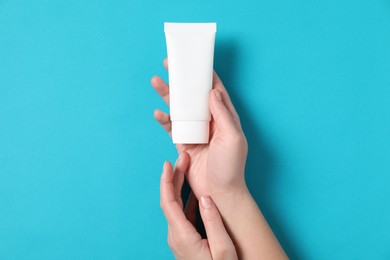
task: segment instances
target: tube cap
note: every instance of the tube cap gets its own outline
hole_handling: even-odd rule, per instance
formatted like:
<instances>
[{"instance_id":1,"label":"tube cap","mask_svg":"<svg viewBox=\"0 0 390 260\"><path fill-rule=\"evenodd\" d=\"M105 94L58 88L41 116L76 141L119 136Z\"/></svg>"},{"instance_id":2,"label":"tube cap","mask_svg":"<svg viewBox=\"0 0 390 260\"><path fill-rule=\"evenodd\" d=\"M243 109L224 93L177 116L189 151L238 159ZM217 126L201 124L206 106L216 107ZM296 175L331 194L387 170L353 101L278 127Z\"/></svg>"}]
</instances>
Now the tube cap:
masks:
<instances>
[{"instance_id":1,"label":"tube cap","mask_svg":"<svg viewBox=\"0 0 390 260\"><path fill-rule=\"evenodd\" d=\"M173 143L178 144L195 144L208 143L209 139L209 121L172 121L172 137Z\"/></svg>"}]
</instances>

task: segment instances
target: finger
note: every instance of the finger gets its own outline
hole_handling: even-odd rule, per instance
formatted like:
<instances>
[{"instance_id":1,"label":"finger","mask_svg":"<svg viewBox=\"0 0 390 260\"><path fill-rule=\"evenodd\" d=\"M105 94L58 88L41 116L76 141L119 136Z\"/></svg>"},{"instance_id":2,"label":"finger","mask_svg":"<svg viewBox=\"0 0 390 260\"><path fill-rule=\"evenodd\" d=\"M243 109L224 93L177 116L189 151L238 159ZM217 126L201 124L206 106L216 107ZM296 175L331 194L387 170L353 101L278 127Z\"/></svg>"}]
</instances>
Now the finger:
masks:
<instances>
[{"instance_id":1,"label":"finger","mask_svg":"<svg viewBox=\"0 0 390 260\"><path fill-rule=\"evenodd\" d=\"M186 205L185 210L186 218L191 222L194 227L196 226L196 214L198 207L198 201L196 197L193 192L194 191L191 191Z\"/></svg>"},{"instance_id":2,"label":"finger","mask_svg":"<svg viewBox=\"0 0 390 260\"><path fill-rule=\"evenodd\" d=\"M241 125L239 117L227 91L218 75L214 69L213 74L213 89L217 89L221 91L220 92L223 98L225 105L232 115L236 125L240 127L241 129ZM166 70L168 70L168 60L166 57L163 61L163 64ZM167 87L168 94L168 99L167 103L169 106L169 91L168 86L164 81L164 83Z\"/></svg>"},{"instance_id":3,"label":"finger","mask_svg":"<svg viewBox=\"0 0 390 260\"><path fill-rule=\"evenodd\" d=\"M236 131L239 129L233 116L228 108L226 107L224 98L222 95L221 91L219 89L215 89L211 91L210 98L210 110L214 120L217 129L221 130L222 131L227 131L231 132Z\"/></svg>"},{"instance_id":4,"label":"finger","mask_svg":"<svg viewBox=\"0 0 390 260\"><path fill-rule=\"evenodd\" d=\"M223 83L218 75L214 69L213 72L213 89L215 88L220 90L223 97L226 105L229 110L233 116L237 124L240 125L240 120L235 108L226 89L223 84ZM163 64L166 70L168 70L168 58L163 59ZM167 88L168 90L168 85L163 81ZM167 94L169 99L169 91L169 89ZM169 100L168 100L167 104L169 104Z\"/></svg>"},{"instance_id":5,"label":"finger","mask_svg":"<svg viewBox=\"0 0 390 260\"><path fill-rule=\"evenodd\" d=\"M168 222L168 225L172 228L172 232L184 233L188 233L192 234L196 231L194 227L190 224L186 218L182 208L179 204L177 200L175 195L175 191L173 181L173 170L172 166L169 162L165 162L164 165L160 183L160 201L161 207Z\"/></svg>"},{"instance_id":6,"label":"finger","mask_svg":"<svg viewBox=\"0 0 390 260\"><path fill-rule=\"evenodd\" d=\"M163 65L168 72L168 58L165 58L163 61Z\"/></svg>"},{"instance_id":7,"label":"finger","mask_svg":"<svg viewBox=\"0 0 390 260\"><path fill-rule=\"evenodd\" d=\"M181 196L181 192L184 181L184 175L188 167L189 161L189 157L187 153L182 153L177 160L174 167L173 183L176 199L179 203L182 208L183 208L183 204Z\"/></svg>"},{"instance_id":8,"label":"finger","mask_svg":"<svg viewBox=\"0 0 390 260\"><path fill-rule=\"evenodd\" d=\"M171 125L170 116L166 113L160 110L155 110L154 113L154 117L159 123L166 131L170 136L171 134Z\"/></svg>"},{"instance_id":9,"label":"finger","mask_svg":"<svg viewBox=\"0 0 390 260\"><path fill-rule=\"evenodd\" d=\"M151 84L152 86L163 99L165 102L165 103L169 105L169 87L167 83L161 78L158 76L153 76L151 80Z\"/></svg>"},{"instance_id":10,"label":"finger","mask_svg":"<svg viewBox=\"0 0 390 260\"><path fill-rule=\"evenodd\" d=\"M200 198L200 207L199 205L201 215L205 228L207 236L208 241L213 259L238 259L236 251L233 243L224 225L220 214L217 208L212 200L210 196L204 196Z\"/></svg>"},{"instance_id":11,"label":"finger","mask_svg":"<svg viewBox=\"0 0 390 260\"><path fill-rule=\"evenodd\" d=\"M213 73L213 89L217 89L221 91L222 96L226 106L229 110L233 116L237 124L240 125L240 120L237 112L225 87L223 84L223 83L215 71Z\"/></svg>"},{"instance_id":12,"label":"finger","mask_svg":"<svg viewBox=\"0 0 390 260\"><path fill-rule=\"evenodd\" d=\"M222 90L226 90L220 78L214 69L213 74L213 88L220 88Z\"/></svg>"}]
</instances>

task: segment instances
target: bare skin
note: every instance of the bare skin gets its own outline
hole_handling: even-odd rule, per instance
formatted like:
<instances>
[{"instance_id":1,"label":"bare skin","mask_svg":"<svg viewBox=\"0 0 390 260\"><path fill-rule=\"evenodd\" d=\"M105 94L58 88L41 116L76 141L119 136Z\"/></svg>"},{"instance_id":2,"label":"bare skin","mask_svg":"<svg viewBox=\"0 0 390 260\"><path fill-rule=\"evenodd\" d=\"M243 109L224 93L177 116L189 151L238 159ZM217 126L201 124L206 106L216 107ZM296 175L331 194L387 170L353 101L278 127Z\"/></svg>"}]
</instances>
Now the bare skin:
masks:
<instances>
[{"instance_id":1,"label":"bare skin","mask_svg":"<svg viewBox=\"0 0 390 260\"><path fill-rule=\"evenodd\" d=\"M206 196L211 198L219 212L237 251L239 259L287 259L287 257L248 190L245 182L244 173L248 148L246 139L241 127L239 117L222 82L214 71L212 91L210 93L209 101L212 118L210 125L210 140L208 144L180 144L176 145L181 164L186 165L186 169L182 175L178 174L173 175L176 191L180 191L182 182L185 176L194 194L188 203L190 206L197 205L196 200ZM169 106L169 87L158 75L151 78L151 85ZM171 136L171 123L169 115L157 109L153 116ZM188 221L193 222L193 214L187 214ZM166 58L163 63L168 70L168 62Z\"/></svg>"},{"instance_id":2,"label":"bare skin","mask_svg":"<svg viewBox=\"0 0 390 260\"><path fill-rule=\"evenodd\" d=\"M177 259L195 259L210 260L214 259L229 260L237 260L238 258L234 245L224 225L221 217L217 208L212 200L209 196L204 196L200 198L199 208L201 215L207 234L207 239L202 239L201 235L196 230L192 223L188 220L183 211L183 203L180 194L184 179L183 177L188 167L188 160L184 161L182 157L177 160L174 169L169 162L164 163L161 179L161 206L168 222L168 243ZM194 208L192 207L192 214Z\"/></svg>"}]
</instances>

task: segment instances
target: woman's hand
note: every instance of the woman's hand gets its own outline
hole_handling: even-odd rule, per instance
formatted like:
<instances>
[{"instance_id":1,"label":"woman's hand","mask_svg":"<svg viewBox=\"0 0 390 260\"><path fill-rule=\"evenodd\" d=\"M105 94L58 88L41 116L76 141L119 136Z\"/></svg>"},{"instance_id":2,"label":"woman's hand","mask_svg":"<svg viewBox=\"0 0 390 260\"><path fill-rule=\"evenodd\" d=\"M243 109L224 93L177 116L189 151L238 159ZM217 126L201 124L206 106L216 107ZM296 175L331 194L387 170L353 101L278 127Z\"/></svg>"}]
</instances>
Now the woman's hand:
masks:
<instances>
[{"instance_id":1,"label":"woman's hand","mask_svg":"<svg viewBox=\"0 0 390 260\"><path fill-rule=\"evenodd\" d=\"M237 258L237 254L242 259L288 259L246 186L244 175L244 171L247 154L247 142L242 130L239 119L227 92L217 74L214 71L213 86L209 99L212 118L210 125L210 140L208 144L181 144L176 146L180 156L173 177L171 164L165 164L161 189L162 207L169 223L169 230L168 241L177 258L200 259L226 259ZM202 203L199 207L208 238L208 244L202 239L188 219L193 221L194 216L189 213L186 218L183 212L180 190L184 179L184 172L196 197L202 202L210 202L211 207L202 207ZM155 76L151 79L151 84L169 106L169 86L159 77ZM171 135L171 124L169 115L157 109L153 115L166 131ZM188 208L193 208L190 199ZM167 59L163 64L168 67ZM225 226L229 231L229 236L226 231ZM231 248L236 249L233 254ZM223 255L226 249L228 253Z\"/></svg>"},{"instance_id":2,"label":"woman's hand","mask_svg":"<svg viewBox=\"0 0 390 260\"><path fill-rule=\"evenodd\" d=\"M169 162L164 163L160 187L161 196L160 204L168 223L168 243L174 254L177 259L196 259L203 260L214 259L229 260L238 259L234 245L225 228L218 210L210 197L206 196L200 198L199 208L208 238L203 240L193 225L187 218L183 210L183 203L181 197L181 190L184 180L184 175L188 168L189 162L188 157L184 156L180 156L175 165L174 170ZM193 222L195 206L188 205L189 211L187 215ZM196 202L196 199L192 198L189 204Z\"/></svg>"},{"instance_id":3,"label":"woman's hand","mask_svg":"<svg viewBox=\"0 0 390 260\"><path fill-rule=\"evenodd\" d=\"M183 160L190 161L187 179L193 191L197 198L205 195L214 196L244 191L247 192L244 176L244 171L247 154L247 142L241 127L239 118L224 86L222 82L214 71L213 88L210 94L209 100L212 117L210 124L210 140L208 144L180 144L176 145L178 152L183 158ZM151 80L151 84L169 106L169 87L160 77L154 76ZM169 115L157 109L154 114L155 118L170 135L171 133L171 123ZM164 63L165 68L168 68L168 62L165 58Z\"/></svg>"}]
</instances>

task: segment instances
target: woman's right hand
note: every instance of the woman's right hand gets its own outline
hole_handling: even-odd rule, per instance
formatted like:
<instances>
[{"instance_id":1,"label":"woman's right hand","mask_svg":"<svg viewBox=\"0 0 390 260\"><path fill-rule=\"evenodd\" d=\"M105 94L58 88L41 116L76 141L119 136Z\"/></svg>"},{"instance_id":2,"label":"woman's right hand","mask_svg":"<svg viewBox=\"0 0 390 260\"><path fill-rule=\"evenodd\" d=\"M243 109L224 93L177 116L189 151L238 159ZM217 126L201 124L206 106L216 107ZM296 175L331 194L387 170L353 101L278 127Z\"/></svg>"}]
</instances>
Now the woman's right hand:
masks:
<instances>
[{"instance_id":1,"label":"woman's right hand","mask_svg":"<svg viewBox=\"0 0 390 260\"><path fill-rule=\"evenodd\" d=\"M183 160L189 164L187 179L194 193L198 199L202 196L206 195L211 196L214 200L226 194L235 194L233 193L245 194L247 190L244 175L244 171L247 154L247 142L241 127L240 121L237 113L222 82L216 73L214 72L212 91L210 92L209 101L212 118L210 125L210 140L208 144L178 144L176 147ZM160 77L156 76L152 78L151 83L154 88L169 106L169 87ZM157 109L154 114L155 119L159 122L166 131L171 135L171 123L169 115ZM165 58L164 63L165 68L168 69L168 62Z\"/></svg>"}]
</instances>

